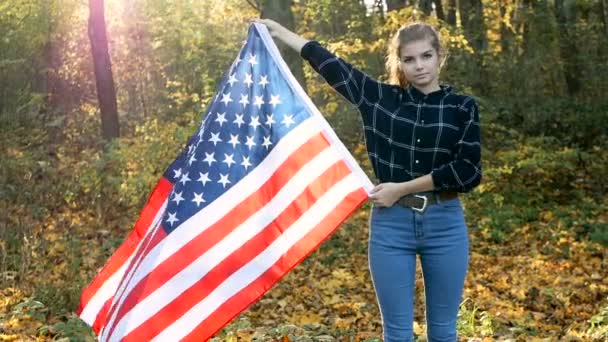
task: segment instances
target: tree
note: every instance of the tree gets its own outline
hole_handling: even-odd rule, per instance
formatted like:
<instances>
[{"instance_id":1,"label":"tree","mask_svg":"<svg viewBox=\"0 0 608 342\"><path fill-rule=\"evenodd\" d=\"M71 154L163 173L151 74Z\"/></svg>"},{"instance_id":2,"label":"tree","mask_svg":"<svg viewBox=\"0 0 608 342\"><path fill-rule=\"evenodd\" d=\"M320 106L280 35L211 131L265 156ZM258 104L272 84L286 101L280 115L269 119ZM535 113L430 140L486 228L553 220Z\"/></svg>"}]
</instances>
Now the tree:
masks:
<instances>
[{"instance_id":1,"label":"tree","mask_svg":"<svg viewBox=\"0 0 608 342\"><path fill-rule=\"evenodd\" d=\"M97 94L100 108L102 125L102 134L104 139L109 140L119 136L119 123L118 119L116 95L110 57L108 51L108 46L104 10L104 0L89 0L89 13L88 32L94 65L94 70L96 82Z\"/></svg>"},{"instance_id":2,"label":"tree","mask_svg":"<svg viewBox=\"0 0 608 342\"><path fill-rule=\"evenodd\" d=\"M391 12L391 11L400 9L406 7L406 2L403 0L386 0L387 10L387 12Z\"/></svg>"}]
</instances>

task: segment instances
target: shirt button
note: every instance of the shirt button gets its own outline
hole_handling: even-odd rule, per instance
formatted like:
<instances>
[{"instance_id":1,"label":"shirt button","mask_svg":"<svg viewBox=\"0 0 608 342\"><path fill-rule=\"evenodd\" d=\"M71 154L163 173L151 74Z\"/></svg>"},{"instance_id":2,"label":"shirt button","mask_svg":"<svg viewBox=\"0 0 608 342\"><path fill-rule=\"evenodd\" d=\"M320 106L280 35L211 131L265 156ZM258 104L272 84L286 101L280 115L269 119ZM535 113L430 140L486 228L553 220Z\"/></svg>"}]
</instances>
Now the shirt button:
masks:
<instances>
[{"instance_id":1,"label":"shirt button","mask_svg":"<svg viewBox=\"0 0 608 342\"><path fill-rule=\"evenodd\" d=\"M417 142L420 142L420 139L417 139Z\"/></svg>"},{"instance_id":2,"label":"shirt button","mask_svg":"<svg viewBox=\"0 0 608 342\"><path fill-rule=\"evenodd\" d=\"M416 162L417 165L419 162L419 160L414 161Z\"/></svg>"},{"instance_id":3,"label":"shirt button","mask_svg":"<svg viewBox=\"0 0 608 342\"><path fill-rule=\"evenodd\" d=\"M421 122L423 125L425 121L423 120L421 120Z\"/></svg>"}]
</instances>

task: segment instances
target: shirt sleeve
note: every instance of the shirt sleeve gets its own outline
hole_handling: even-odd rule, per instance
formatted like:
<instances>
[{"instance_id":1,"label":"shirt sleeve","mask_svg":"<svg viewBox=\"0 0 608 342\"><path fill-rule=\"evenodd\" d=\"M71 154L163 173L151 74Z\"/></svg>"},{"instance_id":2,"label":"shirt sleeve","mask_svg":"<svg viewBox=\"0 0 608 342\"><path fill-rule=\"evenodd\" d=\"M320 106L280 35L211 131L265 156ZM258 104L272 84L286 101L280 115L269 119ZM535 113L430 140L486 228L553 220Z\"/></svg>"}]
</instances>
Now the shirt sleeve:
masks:
<instances>
[{"instance_id":1,"label":"shirt sleeve","mask_svg":"<svg viewBox=\"0 0 608 342\"><path fill-rule=\"evenodd\" d=\"M450 162L433 169L431 173L435 190L445 191L468 192L481 183L482 174L480 134L480 129L478 105L473 98L469 98L463 105L467 113L466 118L463 124L463 133L461 138L457 143L455 147L455 158Z\"/></svg>"},{"instance_id":2,"label":"shirt sleeve","mask_svg":"<svg viewBox=\"0 0 608 342\"><path fill-rule=\"evenodd\" d=\"M301 57L307 60L313 69L321 75L327 82L327 83L350 102L359 107L366 102L369 104L377 102L382 96L382 87L380 83L354 67L342 59L336 56L316 41L308 41L302 48L300 52Z\"/></svg>"}]
</instances>

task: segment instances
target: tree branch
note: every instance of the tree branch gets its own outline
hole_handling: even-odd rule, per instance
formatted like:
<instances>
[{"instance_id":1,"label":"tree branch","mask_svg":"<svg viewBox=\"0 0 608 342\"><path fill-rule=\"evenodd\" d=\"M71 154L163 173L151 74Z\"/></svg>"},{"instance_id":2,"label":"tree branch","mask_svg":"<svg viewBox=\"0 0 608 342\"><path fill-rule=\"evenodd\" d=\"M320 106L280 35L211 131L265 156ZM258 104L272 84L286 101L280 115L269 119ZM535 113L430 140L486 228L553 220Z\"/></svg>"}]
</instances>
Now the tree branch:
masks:
<instances>
[{"instance_id":1,"label":"tree branch","mask_svg":"<svg viewBox=\"0 0 608 342\"><path fill-rule=\"evenodd\" d=\"M258 1L256 0L247 0L247 3L251 5L254 9L261 13L261 7Z\"/></svg>"}]
</instances>

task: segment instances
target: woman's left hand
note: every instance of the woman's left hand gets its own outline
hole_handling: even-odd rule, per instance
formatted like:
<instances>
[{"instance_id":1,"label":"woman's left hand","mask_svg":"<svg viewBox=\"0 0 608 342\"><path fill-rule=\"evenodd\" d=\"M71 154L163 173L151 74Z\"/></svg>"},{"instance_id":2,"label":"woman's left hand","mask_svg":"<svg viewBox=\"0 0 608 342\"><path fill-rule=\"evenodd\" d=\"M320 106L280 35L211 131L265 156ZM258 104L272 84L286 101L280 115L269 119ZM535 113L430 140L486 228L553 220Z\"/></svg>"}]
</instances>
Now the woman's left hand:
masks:
<instances>
[{"instance_id":1,"label":"woman's left hand","mask_svg":"<svg viewBox=\"0 0 608 342\"><path fill-rule=\"evenodd\" d=\"M385 183L382 183L374 187L372 190L369 198L373 201L374 205L385 207L390 207L394 205L401 197L407 194L407 190L406 192L405 189L404 183L396 183L389 182Z\"/></svg>"}]
</instances>

